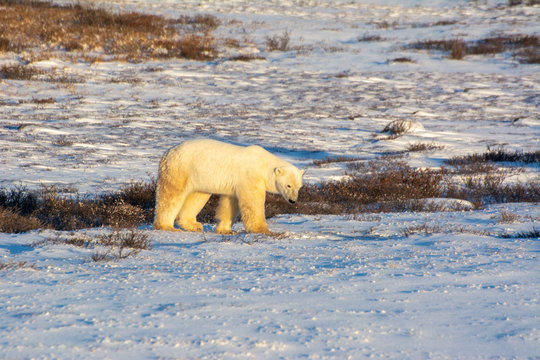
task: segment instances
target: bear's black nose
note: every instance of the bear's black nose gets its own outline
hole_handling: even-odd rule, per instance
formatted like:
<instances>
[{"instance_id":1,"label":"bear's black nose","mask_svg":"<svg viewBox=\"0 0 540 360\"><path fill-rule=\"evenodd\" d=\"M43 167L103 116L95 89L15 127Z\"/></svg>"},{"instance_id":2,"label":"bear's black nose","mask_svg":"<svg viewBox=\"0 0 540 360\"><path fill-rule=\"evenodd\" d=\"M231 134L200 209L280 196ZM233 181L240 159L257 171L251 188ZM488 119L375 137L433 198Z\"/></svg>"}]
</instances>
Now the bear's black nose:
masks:
<instances>
[{"instance_id":1,"label":"bear's black nose","mask_svg":"<svg viewBox=\"0 0 540 360\"><path fill-rule=\"evenodd\" d=\"M295 201L290 199L289 198L289 203L294 204L295 204Z\"/></svg>"}]
</instances>

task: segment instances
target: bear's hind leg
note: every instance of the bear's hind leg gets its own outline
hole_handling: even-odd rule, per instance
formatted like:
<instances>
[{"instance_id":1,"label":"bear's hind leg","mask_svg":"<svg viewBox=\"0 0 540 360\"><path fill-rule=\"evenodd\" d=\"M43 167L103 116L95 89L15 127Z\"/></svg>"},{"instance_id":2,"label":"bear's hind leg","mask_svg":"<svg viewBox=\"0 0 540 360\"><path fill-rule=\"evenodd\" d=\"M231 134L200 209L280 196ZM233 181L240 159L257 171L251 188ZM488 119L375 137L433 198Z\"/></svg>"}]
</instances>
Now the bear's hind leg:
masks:
<instances>
[{"instance_id":1,"label":"bear's hind leg","mask_svg":"<svg viewBox=\"0 0 540 360\"><path fill-rule=\"evenodd\" d=\"M175 230L174 225L175 218L183 204L186 196L185 194L181 194L171 198L157 197L156 202L156 207L153 228L157 230Z\"/></svg>"},{"instance_id":2,"label":"bear's hind leg","mask_svg":"<svg viewBox=\"0 0 540 360\"><path fill-rule=\"evenodd\" d=\"M220 197L219 205L216 211L216 217L219 221L219 222L216 228L216 232L222 234L232 234L231 228L233 223L239 212L238 201L236 197L232 196L224 196L226 195Z\"/></svg>"},{"instance_id":3,"label":"bear's hind leg","mask_svg":"<svg viewBox=\"0 0 540 360\"><path fill-rule=\"evenodd\" d=\"M168 182L166 178L158 178L158 182L156 190L156 201L155 214L153 228L157 230L169 230L171 231L178 230L174 228L174 222L177 215L180 210L181 209L188 194L185 188L185 183L176 186Z\"/></svg>"},{"instance_id":4,"label":"bear's hind leg","mask_svg":"<svg viewBox=\"0 0 540 360\"><path fill-rule=\"evenodd\" d=\"M203 227L201 223L197 222L196 217L197 215L202 209L207 202L210 197L210 194L203 193L199 192L193 192L187 196L182 207L177 215L176 220L179 226L188 231L202 231Z\"/></svg>"}]
</instances>

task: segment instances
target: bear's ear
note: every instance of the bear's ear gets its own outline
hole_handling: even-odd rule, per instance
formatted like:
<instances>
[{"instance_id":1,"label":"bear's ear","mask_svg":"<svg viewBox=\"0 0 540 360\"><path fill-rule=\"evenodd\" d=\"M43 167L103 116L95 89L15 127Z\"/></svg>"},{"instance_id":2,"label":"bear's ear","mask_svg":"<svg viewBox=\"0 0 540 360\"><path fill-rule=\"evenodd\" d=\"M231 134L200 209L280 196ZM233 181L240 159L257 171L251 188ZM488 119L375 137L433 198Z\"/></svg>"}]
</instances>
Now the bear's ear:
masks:
<instances>
[{"instance_id":1,"label":"bear's ear","mask_svg":"<svg viewBox=\"0 0 540 360\"><path fill-rule=\"evenodd\" d=\"M302 177L305 173L305 171L303 168L300 172L300 173Z\"/></svg>"},{"instance_id":2,"label":"bear's ear","mask_svg":"<svg viewBox=\"0 0 540 360\"><path fill-rule=\"evenodd\" d=\"M283 175L284 171L282 168L278 167L274 169L274 172L276 176L280 176Z\"/></svg>"}]
</instances>

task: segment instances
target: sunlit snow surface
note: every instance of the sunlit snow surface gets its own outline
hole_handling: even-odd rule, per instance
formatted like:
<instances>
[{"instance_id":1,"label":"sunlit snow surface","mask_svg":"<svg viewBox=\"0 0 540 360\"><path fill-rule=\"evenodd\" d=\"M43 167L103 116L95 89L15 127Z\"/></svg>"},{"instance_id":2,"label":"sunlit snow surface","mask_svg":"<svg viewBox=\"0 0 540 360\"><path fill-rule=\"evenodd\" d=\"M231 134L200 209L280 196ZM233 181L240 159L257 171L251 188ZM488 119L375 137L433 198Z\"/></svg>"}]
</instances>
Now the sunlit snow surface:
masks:
<instances>
[{"instance_id":1,"label":"sunlit snow surface","mask_svg":"<svg viewBox=\"0 0 540 360\"><path fill-rule=\"evenodd\" d=\"M504 204L469 212L381 214L350 217L289 215L269 219L270 229L284 233L277 237L246 235L219 237L208 224L204 234L156 232L148 229L154 248L126 260L94 263L89 259L94 250L61 245L30 246L57 233L51 231L0 235L0 256L3 263L27 262L25 267L0 270L0 358L96 358L266 359L285 358L339 359L350 358L536 358L540 356L539 239L516 239L511 236L540 228L538 204ZM521 64L509 55L469 56L460 62L447 59L441 53L407 50L405 45L424 39L478 39L496 34L539 34L540 7L506 6L507 1L127 1L100 1L105 7L143 11L171 16L201 12L218 16L223 22L215 36L245 38L266 60L247 62L196 62L180 60L144 63L71 63L53 59L32 64L83 80L72 83L0 80L0 186L70 185L88 194L114 190L131 181L155 178L158 160L167 148L192 137L209 137L242 145L258 144L308 170L306 180L311 183L342 176L344 168L336 163L317 169L312 160L340 154L368 159L405 150L410 143L434 143L444 148L405 156L413 166L441 166L449 157L484 151L488 145L530 151L539 149L540 72L538 65ZM387 141L380 131L395 118L419 121L425 129ZM286 29L298 51L265 53L265 37L282 34ZM539 167L527 166L515 178L538 177ZM357 41L365 35L379 35L385 40L372 42ZM516 214L513 223L500 221L503 212ZM54 98L54 104L35 104L32 99ZM392 63L396 57L410 57L415 63ZM456 22L446 26L432 25L443 20ZM15 58L0 58L0 64L15 62ZM90 235L110 230L81 231Z\"/></svg>"}]
</instances>

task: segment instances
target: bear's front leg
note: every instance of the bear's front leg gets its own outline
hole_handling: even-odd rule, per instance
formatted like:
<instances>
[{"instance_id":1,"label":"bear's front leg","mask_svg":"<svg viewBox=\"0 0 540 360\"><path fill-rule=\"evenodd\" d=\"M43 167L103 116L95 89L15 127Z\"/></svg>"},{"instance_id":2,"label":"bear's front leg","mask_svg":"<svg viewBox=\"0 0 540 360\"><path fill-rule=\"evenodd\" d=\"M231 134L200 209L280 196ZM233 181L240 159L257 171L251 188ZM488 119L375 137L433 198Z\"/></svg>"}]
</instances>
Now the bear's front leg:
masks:
<instances>
[{"instance_id":1,"label":"bear's front leg","mask_svg":"<svg viewBox=\"0 0 540 360\"><path fill-rule=\"evenodd\" d=\"M228 196L222 195L220 199L216 212L216 217L219 221L215 231L220 234L233 234L231 229L235 219L237 217L239 209L238 204L238 200L233 196Z\"/></svg>"},{"instance_id":2,"label":"bear's front leg","mask_svg":"<svg viewBox=\"0 0 540 360\"><path fill-rule=\"evenodd\" d=\"M242 188L237 195L242 221L247 232L254 233L263 233L268 234L270 233L265 218L265 207L264 209L266 190L263 181L259 181Z\"/></svg>"}]
</instances>

